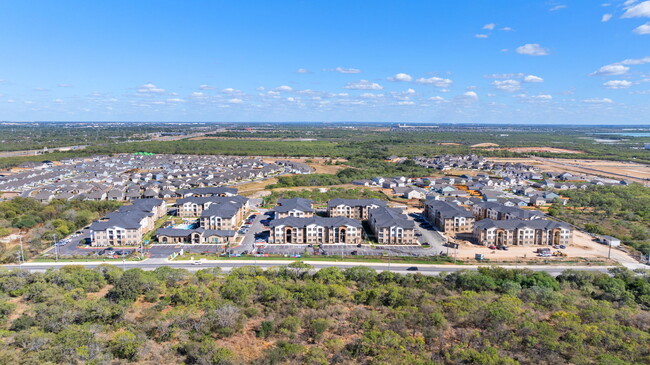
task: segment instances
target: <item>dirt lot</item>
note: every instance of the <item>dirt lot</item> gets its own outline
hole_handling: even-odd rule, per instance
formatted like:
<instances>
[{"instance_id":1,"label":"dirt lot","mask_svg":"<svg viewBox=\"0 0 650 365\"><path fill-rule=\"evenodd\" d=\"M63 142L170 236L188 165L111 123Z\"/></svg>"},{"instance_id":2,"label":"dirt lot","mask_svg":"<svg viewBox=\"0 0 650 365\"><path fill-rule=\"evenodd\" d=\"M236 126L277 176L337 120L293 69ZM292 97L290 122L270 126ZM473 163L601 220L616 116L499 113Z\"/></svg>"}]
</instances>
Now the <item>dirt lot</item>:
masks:
<instances>
[{"instance_id":1,"label":"dirt lot","mask_svg":"<svg viewBox=\"0 0 650 365\"><path fill-rule=\"evenodd\" d=\"M305 163L311 167L315 169L315 173L334 174L340 170L349 167L345 165L333 165L336 161L344 162L347 160L343 159L337 159L315 158L282 158L283 160L287 160L297 162ZM268 163L272 163L280 158L274 159L263 159L263 161ZM327 160L332 161L332 165L328 165L325 164ZM312 162L305 162L310 161Z\"/></svg>"},{"instance_id":2,"label":"dirt lot","mask_svg":"<svg viewBox=\"0 0 650 365\"><path fill-rule=\"evenodd\" d=\"M547 260L550 262L574 261L582 259L592 262L607 261L608 253L608 246L593 241L590 236L582 232L575 231L574 234L574 243L561 251L568 255L566 258L538 258L534 252L538 246L516 247L511 245L507 251L497 250L491 250L486 247L475 245L468 243L462 243L458 251L458 259L469 260L473 260L476 253L480 253L484 254L486 259L493 261L543 261ZM611 258L617 262L626 263L637 263L637 261L621 250L613 248L611 251ZM449 254L453 254L451 250Z\"/></svg>"},{"instance_id":3,"label":"dirt lot","mask_svg":"<svg viewBox=\"0 0 650 365\"><path fill-rule=\"evenodd\" d=\"M470 147L474 148L478 148L495 147L499 147L499 145L495 143L478 143L480 144L475 144Z\"/></svg>"},{"instance_id":4,"label":"dirt lot","mask_svg":"<svg viewBox=\"0 0 650 365\"><path fill-rule=\"evenodd\" d=\"M601 160L571 159L528 158L491 158L489 159L498 162L518 162L535 166L545 171L556 171L560 172L565 171L573 173L577 173L602 176L618 180L626 177L614 174L628 175L630 179L641 181L644 179L650 179L650 165L641 164L632 162Z\"/></svg>"},{"instance_id":5,"label":"dirt lot","mask_svg":"<svg viewBox=\"0 0 650 365\"><path fill-rule=\"evenodd\" d=\"M561 148L547 147L513 147L509 148L490 148L487 150L507 150L513 152L524 153L531 152L554 153L579 154L585 153L583 151L566 149ZM471 147L487 147L483 146L475 145ZM487 144L481 144L486 146Z\"/></svg>"}]
</instances>

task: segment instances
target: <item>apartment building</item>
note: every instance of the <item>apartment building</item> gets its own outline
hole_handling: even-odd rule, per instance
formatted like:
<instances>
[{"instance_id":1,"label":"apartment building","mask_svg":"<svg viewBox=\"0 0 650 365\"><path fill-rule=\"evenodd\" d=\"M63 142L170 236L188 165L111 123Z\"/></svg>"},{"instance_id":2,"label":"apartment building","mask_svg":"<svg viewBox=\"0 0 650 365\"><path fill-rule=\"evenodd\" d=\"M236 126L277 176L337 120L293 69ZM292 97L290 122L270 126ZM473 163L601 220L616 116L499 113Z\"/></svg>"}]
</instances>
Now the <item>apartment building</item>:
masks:
<instances>
[{"instance_id":1,"label":"apartment building","mask_svg":"<svg viewBox=\"0 0 650 365\"><path fill-rule=\"evenodd\" d=\"M190 197L179 199L176 202L177 213L179 217L190 218L201 217L204 211L221 204L234 204L240 206L237 216L237 222L241 221L247 213L250 207L248 198L237 195L232 196L212 196Z\"/></svg>"},{"instance_id":2,"label":"apartment building","mask_svg":"<svg viewBox=\"0 0 650 365\"><path fill-rule=\"evenodd\" d=\"M541 212L533 210L525 210L518 207L511 206L507 206L503 204L494 202L482 202L472 206L472 210L476 221L484 219L501 220L514 220L512 219L525 220L542 219L545 215Z\"/></svg>"},{"instance_id":3,"label":"apartment building","mask_svg":"<svg viewBox=\"0 0 650 365\"><path fill-rule=\"evenodd\" d=\"M413 221L408 219L401 209L395 208L380 207L369 211L369 217L368 222L374 234L376 239L379 244L405 244L409 245L418 243L415 233L415 225Z\"/></svg>"},{"instance_id":4,"label":"apartment building","mask_svg":"<svg viewBox=\"0 0 650 365\"><path fill-rule=\"evenodd\" d=\"M114 246L140 245L144 234L153 229L156 220L166 214L166 207L163 200L157 199L138 199L133 201L132 205L124 206L114 212L110 213L90 226L91 236L91 245L103 247Z\"/></svg>"},{"instance_id":5,"label":"apartment building","mask_svg":"<svg viewBox=\"0 0 650 365\"><path fill-rule=\"evenodd\" d=\"M570 245L573 240L573 230L569 225L553 221L543 219L525 220L512 219L508 220L501 220L483 219L475 224L473 231L473 237L476 242L483 245L507 246L510 245L525 246L542 245Z\"/></svg>"},{"instance_id":6,"label":"apartment building","mask_svg":"<svg viewBox=\"0 0 650 365\"><path fill-rule=\"evenodd\" d=\"M278 206L274 208L275 218L278 219L289 217L295 217L306 218L314 216L313 201L307 199L301 198L292 198L290 199L278 199Z\"/></svg>"},{"instance_id":7,"label":"apartment building","mask_svg":"<svg viewBox=\"0 0 650 365\"><path fill-rule=\"evenodd\" d=\"M369 211L381 207L386 207L387 203L382 200L374 198L370 199L347 199L337 198L328 201L328 215L331 217L345 217L360 220L367 220L369 216Z\"/></svg>"},{"instance_id":8,"label":"apartment building","mask_svg":"<svg viewBox=\"0 0 650 365\"><path fill-rule=\"evenodd\" d=\"M345 217L321 217L315 216L308 218L289 217L273 220L270 225L270 229L269 243L274 244L332 244L336 243L357 244L362 242L362 226L359 221Z\"/></svg>"},{"instance_id":9,"label":"apartment building","mask_svg":"<svg viewBox=\"0 0 650 365\"><path fill-rule=\"evenodd\" d=\"M475 219L473 214L460 206L443 201L430 199L425 202L424 215L429 222L443 232L456 233L470 233L473 231Z\"/></svg>"}]
</instances>

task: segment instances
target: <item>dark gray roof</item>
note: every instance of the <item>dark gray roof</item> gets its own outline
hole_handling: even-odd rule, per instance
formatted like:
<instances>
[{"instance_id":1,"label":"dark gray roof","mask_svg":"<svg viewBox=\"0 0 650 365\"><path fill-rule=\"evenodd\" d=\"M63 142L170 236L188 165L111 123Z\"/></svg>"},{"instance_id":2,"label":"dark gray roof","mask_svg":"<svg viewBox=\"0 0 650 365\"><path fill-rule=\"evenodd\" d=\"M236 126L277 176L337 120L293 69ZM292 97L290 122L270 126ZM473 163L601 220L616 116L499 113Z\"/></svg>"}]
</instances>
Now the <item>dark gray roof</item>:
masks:
<instances>
[{"instance_id":1,"label":"dark gray roof","mask_svg":"<svg viewBox=\"0 0 650 365\"><path fill-rule=\"evenodd\" d=\"M271 227L283 226L284 225L294 227L300 227L302 228L311 225L315 225L328 227L351 226L361 228L362 226L360 222L356 220L345 217L327 217L313 216L315 217L304 218L290 217L274 220L270 224Z\"/></svg>"},{"instance_id":2,"label":"dark gray roof","mask_svg":"<svg viewBox=\"0 0 650 365\"><path fill-rule=\"evenodd\" d=\"M313 212L314 210L312 207L313 202L310 200L302 198L292 198L290 199L279 199L278 202L279 206L275 207L274 210L276 212L286 213L292 210L297 210L305 212Z\"/></svg>"},{"instance_id":3,"label":"dark gray roof","mask_svg":"<svg viewBox=\"0 0 650 365\"><path fill-rule=\"evenodd\" d=\"M202 195L207 196L222 195L224 194L235 195L238 193L238 189L234 188L222 187L204 187L202 188L197 188L184 190L182 193L183 195L190 194Z\"/></svg>"},{"instance_id":4,"label":"dark gray roof","mask_svg":"<svg viewBox=\"0 0 650 365\"><path fill-rule=\"evenodd\" d=\"M446 218L458 217L473 218L473 214L465 209L458 206L454 204L449 203L445 201L433 200L427 200L425 204L430 207L430 209L440 212L441 217Z\"/></svg>"},{"instance_id":5,"label":"dark gray roof","mask_svg":"<svg viewBox=\"0 0 650 365\"><path fill-rule=\"evenodd\" d=\"M526 210L516 207L509 207L497 202L482 202L475 205L482 207L486 209L490 209L495 210L502 214L509 214L515 216L520 219L530 219L534 217L543 217L544 215L542 212L533 210Z\"/></svg>"},{"instance_id":6,"label":"dark gray roof","mask_svg":"<svg viewBox=\"0 0 650 365\"><path fill-rule=\"evenodd\" d=\"M364 207L372 205L385 206L388 204L384 201L376 198L366 199L352 199L336 198L328 201L328 208L335 207L341 205L345 205L357 207Z\"/></svg>"},{"instance_id":7,"label":"dark gray roof","mask_svg":"<svg viewBox=\"0 0 650 365\"><path fill-rule=\"evenodd\" d=\"M550 229L561 228L570 229L570 226L564 223L544 219L526 220L521 220L517 219L513 220L499 220L485 219L475 223L475 227L480 229L499 228L508 230L512 230L521 228L542 229Z\"/></svg>"},{"instance_id":8,"label":"dark gray roof","mask_svg":"<svg viewBox=\"0 0 650 365\"><path fill-rule=\"evenodd\" d=\"M416 226L413 221L408 219L406 215L403 214L402 210L395 208L380 207L380 208L370 210L369 219L373 225L380 228L391 227L395 226L407 229L412 229Z\"/></svg>"},{"instance_id":9,"label":"dark gray roof","mask_svg":"<svg viewBox=\"0 0 650 365\"><path fill-rule=\"evenodd\" d=\"M201 215L201 217L209 217L213 216L225 218L231 218L236 215L238 211L241 207L241 204L236 203L232 202L225 202L219 203L211 204L208 209L204 210Z\"/></svg>"}]
</instances>

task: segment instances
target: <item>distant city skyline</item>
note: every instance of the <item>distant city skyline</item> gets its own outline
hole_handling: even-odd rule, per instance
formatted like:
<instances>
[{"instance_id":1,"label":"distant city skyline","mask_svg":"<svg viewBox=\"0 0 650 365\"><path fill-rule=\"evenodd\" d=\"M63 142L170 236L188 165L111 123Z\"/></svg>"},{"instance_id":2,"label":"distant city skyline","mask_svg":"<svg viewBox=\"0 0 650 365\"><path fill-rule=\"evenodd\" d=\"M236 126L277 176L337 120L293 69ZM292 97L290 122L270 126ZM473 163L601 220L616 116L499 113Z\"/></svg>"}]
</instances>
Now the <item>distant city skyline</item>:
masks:
<instances>
[{"instance_id":1,"label":"distant city skyline","mask_svg":"<svg viewBox=\"0 0 650 365\"><path fill-rule=\"evenodd\" d=\"M621 0L596 2L576 1L489 1L471 0L447 2L351 1L122 1L100 2L3 1L0 13L0 121L176 121L249 122L325 121L530 124L559 124L650 125L650 1Z\"/></svg>"}]
</instances>

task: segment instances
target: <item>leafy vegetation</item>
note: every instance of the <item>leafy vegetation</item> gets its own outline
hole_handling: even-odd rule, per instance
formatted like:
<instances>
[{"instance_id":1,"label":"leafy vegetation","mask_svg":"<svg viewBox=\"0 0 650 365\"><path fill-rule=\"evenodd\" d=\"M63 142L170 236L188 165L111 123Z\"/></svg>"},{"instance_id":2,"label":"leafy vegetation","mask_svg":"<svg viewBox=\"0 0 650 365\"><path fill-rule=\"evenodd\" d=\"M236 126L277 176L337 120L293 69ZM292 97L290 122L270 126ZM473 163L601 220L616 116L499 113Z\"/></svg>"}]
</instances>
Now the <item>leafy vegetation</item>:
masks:
<instances>
[{"instance_id":1,"label":"leafy vegetation","mask_svg":"<svg viewBox=\"0 0 650 365\"><path fill-rule=\"evenodd\" d=\"M646 255L650 254L650 189L639 184L634 184L627 186L599 186L583 190L571 190L563 191L563 195L570 199L566 207L559 203L553 205L549 212L550 214L582 227L591 233L615 236L627 244L642 252Z\"/></svg>"},{"instance_id":2,"label":"leafy vegetation","mask_svg":"<svg viewBox=\"0 0 650 365\"><path fill-rule=\"evenodd\" d=\"M334 188L329 188L326 192L322 192L317 189L294 191L289 190L283 191L273 191L270 195L263 197L264 205L275 205L278 199L299 198L311 199L315 204L324 203L334 198L357 199L365 199L372 198L385 199L386 197L383 193L368 189L356 189Z\"/></svg>"},{"instance_id":3,"label":"leafy vegetation","mask_svg":"<svg viewBox=\"0 0 650 365\"><path fill-rule=\"evenodd\" d=\"M44 249L55 237L62 238L89 224L100 217L120 206L122 202L108 201L54 200L47 204L42 204L34 199L18 197L8 201L0 202L0 235L6 236L16 230L20 230L28 238L24 240L26 258ZM16 259L18 247L3 250L0 254L0 261L4 263L12 262Z\"/></svg>"},{"instance_id":4,"label":"leafy vegetation","mask_svg":"<svg viewBox=\"0 0 650 365\"><path fill-rule=\"evenodd\" d=\"M438 172L416 165L411 159L398 164L387 162L381 159L365 158L353 158L346 162L346 164L353 167L342 169L335 174L324 174L292 175L279 177L277 183L267 186L268 189L277 188L303 186L317 186L347 184L355 180L366 179L371 179L378 176L391 177L403 176L410 177L419 177L430 176Z\"/></svg>"},{"instance_id":5,"label":"leafy vegetation","mask_svg":"<svg viewBox=\"0 0 650 365\"><path fill-rule=\"evenodd\" d=\"M124 271L106 264L94 269L72 266L46 272L0 271L0 359L6 364L81 363L96 364L133 362L168 364L475 364L647 364L650 360L650 312L650 281L623 269L615 269L610 275L592 272L567 271L556 278L541 272L489 268L437 277L376 272L366 267L330 268L313 271L309 265L294 263L289 266L265 270L255 267L236 268L224 275L219 269L201 270L195 273L163 267L147 272L136 269Z\"/></svg>"}]
</instances>

